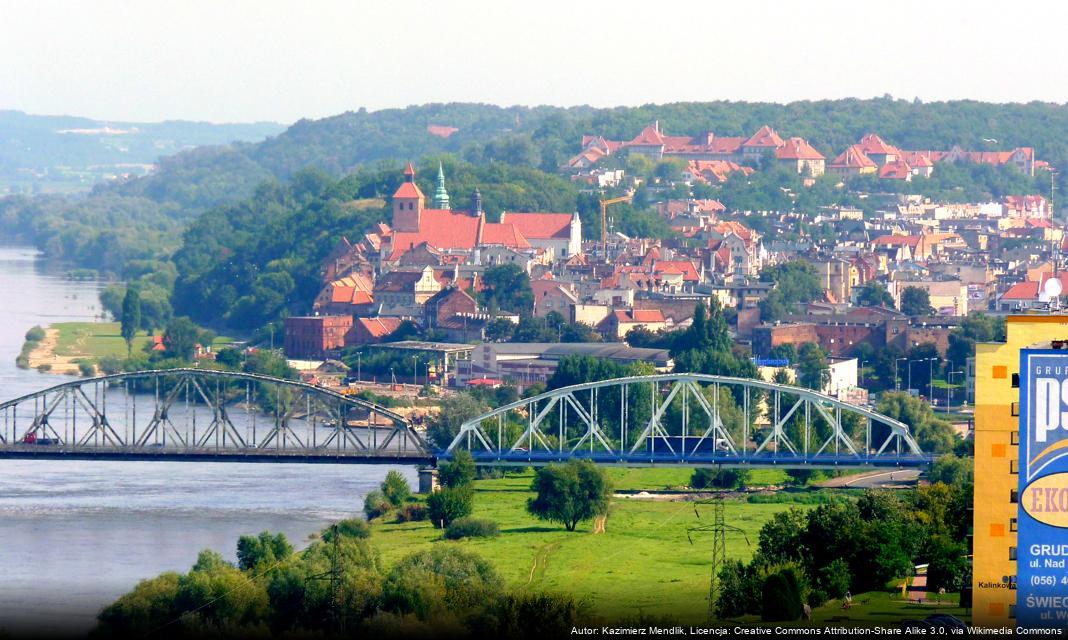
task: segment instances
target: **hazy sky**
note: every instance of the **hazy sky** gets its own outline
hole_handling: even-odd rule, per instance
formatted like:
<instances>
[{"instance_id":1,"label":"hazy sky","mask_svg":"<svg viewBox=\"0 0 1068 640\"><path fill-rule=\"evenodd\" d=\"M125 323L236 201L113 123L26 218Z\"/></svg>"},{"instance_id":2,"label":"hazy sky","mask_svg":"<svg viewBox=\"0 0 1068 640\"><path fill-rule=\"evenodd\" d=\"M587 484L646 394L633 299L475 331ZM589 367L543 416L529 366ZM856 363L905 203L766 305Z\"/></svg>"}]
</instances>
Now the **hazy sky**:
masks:
<instances>
[{"instance_id":1,"label":"hazy sky","mask_svg":"<svg viewBox=\"0 0 1068 640\"><path fill-rule=\"evenodd\" d=\"M865 1L649 0L641 2L601 0L369 1L111 1L0 0L0 108L121 120L293 121L302 117L317 118L359 108L376 109L442 101L603 106L719 99L778 101L883 95L928 100L967 98L994 101L1068 101L1066 78L1068 3L924 0Z\"/></svg>"}]
</instances>

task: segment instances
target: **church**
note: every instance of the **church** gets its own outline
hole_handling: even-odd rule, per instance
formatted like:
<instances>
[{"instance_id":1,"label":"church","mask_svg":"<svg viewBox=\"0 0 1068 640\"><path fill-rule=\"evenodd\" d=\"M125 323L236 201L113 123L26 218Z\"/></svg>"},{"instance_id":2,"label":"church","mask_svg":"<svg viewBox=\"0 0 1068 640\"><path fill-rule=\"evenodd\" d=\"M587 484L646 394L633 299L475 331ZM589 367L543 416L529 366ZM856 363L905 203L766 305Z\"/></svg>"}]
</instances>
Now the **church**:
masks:
<instances>
[{"instance_id":1,"label":"church","mask_svg":"<svg viewBox=\"0 0 1068 640\"><path fill-rule=\"evenodd\" d=\"M538 255L550 261L567 259L581 252L581 222L577 213L502 213L500 223L488 222L478 190L473 194L473 209L469 211L452 211L443 170L439 163L436 188L428 208L423 193L416 183L414 166L409 162L404 173L404 181L392 196L392 224L382 232L381 270L385 272L398 265L406 254L419 250L440 253L445 261L484 265L483 254L487 248L505 249L528 255Z\"/></svg>"}]
</instances>

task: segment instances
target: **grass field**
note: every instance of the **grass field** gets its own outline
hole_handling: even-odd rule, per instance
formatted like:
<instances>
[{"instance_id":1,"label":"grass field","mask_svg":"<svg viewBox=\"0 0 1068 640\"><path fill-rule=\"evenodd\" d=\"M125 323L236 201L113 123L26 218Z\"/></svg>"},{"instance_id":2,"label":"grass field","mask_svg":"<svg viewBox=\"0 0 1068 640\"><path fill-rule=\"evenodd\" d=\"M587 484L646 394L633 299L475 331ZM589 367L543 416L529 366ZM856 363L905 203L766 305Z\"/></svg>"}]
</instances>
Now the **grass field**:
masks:
<instances>
[{"instance_id":1,"label":"grass field","mask_svg":"<svg viewBox=\"0 0 1068 640\"><path fill-rule=\"evenodd\" d=\"M704 519L696 518L693 503L626 499L614 499L604 534L592 534L589 521L570 534L562 526L534 519L524 509L533 472L498 479L477 481L473 516L498 522L502 534L496 538L447 541L428 522L395 523L390 516L373 523L373 539L387 567L410 553L438 545L453 545L476 552L493 562L509 586L514 588L579 594L587 598L593 614L611 619L649 617L685 624L705 622L712 538L710 533L694 532L690 543L687 529L710 522L710 507L699 506ZM830 623L892 624L904 617L922 618L936 611L960 616L962 611L955 607L908 604L891 593L872 592L855 596L853 606L846 612L837 601L815 610L813 620ZM800 504L751 504L741 500L727 500L725 507L726 522L743 530L727 534L727 558L748 561L753 555L761 526L776 513L795 506L811 508ZM652 490L684 485L689 479L690 469L614 469L610 469L617 490ZM752 481L768 484L780 482L779 470L759 470Z\"/></svg>"},{"instance_id":2,"label":"grass field","mask_svg":"<svg viewBox=\"0 0 1068 640\"><path fill-rule=\"evenodd\" d=\"M93 361L109 356L123 358L127 357L127 345L120 332L120 322L68 322L54 324L50 327L58 331L55 349L56 356L72 358L83 358ZM133 352L140 352L151 339L145 332L139 332L133 341ZM213 348L231 342L231 338L220 336L213 341Z\"/></svg>"}]
</instances>

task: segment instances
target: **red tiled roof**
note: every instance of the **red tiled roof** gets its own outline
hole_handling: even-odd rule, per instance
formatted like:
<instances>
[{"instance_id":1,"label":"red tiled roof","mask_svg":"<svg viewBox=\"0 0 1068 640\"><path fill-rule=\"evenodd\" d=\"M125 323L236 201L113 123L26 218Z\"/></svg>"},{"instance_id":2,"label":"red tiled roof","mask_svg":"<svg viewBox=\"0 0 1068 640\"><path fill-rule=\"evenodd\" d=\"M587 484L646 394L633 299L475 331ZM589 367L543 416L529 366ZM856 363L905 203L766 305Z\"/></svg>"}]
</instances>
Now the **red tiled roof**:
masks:
<instances>
[{"instance_id":1,"label":"red tiled roof","mask_svg":"<svg viewBox=\"0 0 1068 640\"><path fill-rule=\"evenodd\" d=\"M897 154L898 150L894 147L886 143L881 137L874 133L870 133L862 137L858 146L865 155L869 155L873 154L878 155Z\"/></svg>"},{"instance_id":2,"label":"red tiled roof","mask_svg":"<svg viewBox=\"0 0 1068 640\"><path fill-rule=\"evenodd\" d=\"M792 137L776 150L775 154L778 159L789 160L822 160L826 158L816 150L805 140L799 137Z\"/></svg>"},{"instance_id":3,"label":"red tiled roof","mask_svg":"<svg viewBox=\"0 0 1068 640\"><path fill-rule=\"evenodd\" d=\"M614 310L613 315L618 323L648 323L665 322L665 317L660 309L623 309L619 310Z\"/></svg>"},{"instance_id":4,"label":"red tiled roof","mask_svg":"<svg viewBox=\"0 0 1068 640\"><path fill-rule=\"evenodd\" d=\"M831 168L858 168L877 167L876 163L866 156L861 150L858 145L851 145L830 164Z\"/></svg>"},{"instance_id":5,"label":"red tiled roof","mask_svg":"<svg viewBox=\"0 0 1068 640\"><path fill-rule=\"evenodd\" d=\"M501 223L509 223L515 226L525 239L570 238L570 225L574 214L566 213L516 213L506 212L501 215Z\"/></svg>"},{"instance_id":6,"label":"red tiled roof","mask_svg":"<svg viewBox=\"0 0 1068 640\"><path fill-rule=\"evenodd\" d=\"M378 338L382 338L388 336L398 329L402 321L400 318L382 317L377 317L371 318L365 317L355 318L356 323L360 325L369 335Z\"/></svg>"},{"instance_id":7,"label":"red tiled roof","mask_svg":"<svg viewBox=\"0 0 1068 640\"><path fill-rule=\"evenodd\" d=\"M682 273L685 281L700 282L700 276L697 267L693 261L667 261L659 260L654 263L652 270L654 274L663 273Z\"/></svg>"},{"instance_id":8,"label":"red tiled roof","mask_svg":"<svg viewBox=\"0 0 1068 640\"><path fill-rule=\"evenodd\" d=\"M424 195L419 188L414 182L403 182L393 195L393 199L409 199L413 198L424 199Z\"/></svg>"},{"instance_id":9,"label":"red tiled roof","mask_svg":"<svg viewBox=\"0 0 1068 640\"><path fill-rule=\"evenodd\" d=\"M784 140L769 126L764 124L754 135L744 142L742 146L747 147L777 148L785 144Z\"/></svg>"},{"instance_id":10,"label":"red tiled roof","mask_svg":"<svg viewBox=\"0 0 1068 640\"><path fill-rule=\"evenodd\" d=\"M416 232L406 232L394 231L391 237L391 254L388 260L395 260L412 248L424 242L438 249L472 249L477 245L480 218L461 211L424 209L420 217L420 230Z\"/></svg>"},{"instance_id":11,"label":"red tiled roof","mask_svg":"<svg viewBox=\"0 0 1068 640\"><path fill-rule=\"evenodd\" d=\"M876 238L872 243L876 245L906 245L912 247L917 246L921 240L920 236L885 235Z\"/></svg>"},{"instance_id":12,"label":"red tiled roof","mask_svg":"<svg viewBox=\"0 0 1068 640\"><path fill-rule=\"evenodd\" d=\"M1025 281L1014 285L1008 289L1002 297L1002 300L1033 300L1038 298L1039 283L1035 281Z\"/></svg>"},{"instance_id":13,"label":"red tiled roof","mask_svg":"<svg viewBox=\"0 0 1068 640\"><path fill-rule=\"evenodd\" d=\"M882 166L879 171L879 177L883 179L889 179L904 180L908 179L911 174L911 169L908 164L899 160L888 163Z\"/></svg>"},{"instance_id":14,"label":"red tiled roof","mask_svg":"<svg viewBox=\"0 0 1068 640\"><path fill-rule=\"evenodd\" d=\"M654 125L649 125L643 129L641 133L629 142L627 144L630 146L660 146L665 144L665 140Z\"/></svg>"},{"instance_id":15,"label":"red tiled roof","mask_svg":"<svg viewBox=\"0 0 1068 640\"><path fill-rule=\"evenodd\" d=\"M503 245L510 248L517 248L522 249L531 247L529 242L520 231L515 224L507 223L486 223L483 228L480 240L480 244L489 245Z\"/></svg>"}]
</instances>

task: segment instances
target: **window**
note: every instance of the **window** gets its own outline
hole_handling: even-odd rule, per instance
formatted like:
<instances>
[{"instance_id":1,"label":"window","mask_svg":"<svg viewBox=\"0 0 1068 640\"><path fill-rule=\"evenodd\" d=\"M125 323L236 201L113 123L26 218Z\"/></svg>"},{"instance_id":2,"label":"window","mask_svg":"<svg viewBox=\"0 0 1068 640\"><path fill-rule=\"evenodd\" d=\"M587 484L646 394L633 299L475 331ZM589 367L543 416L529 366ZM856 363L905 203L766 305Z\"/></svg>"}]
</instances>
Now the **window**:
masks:
<instances>
[{"instance_id":1,"label":"window","mask_svg":"<svg viewBox=\"0 0 1068 640\"><path fill-rule=\"evenodd\" d=\"M1019 445L1019 432L1014 431L1010 433L1010 445Z\"/></svg>"},{"instance_id":2,"label":"window","mask_svg":"<svg viewBox=\"0 0 1068 640\"><path fill-rule=\"evenodd\" d=\"M1020 380L1019 373L1013 373L1011 376L1011 388L1019 388Z\"/></svg>"},{"instance_id":3,"label":"window","mask_svg":"<svg viewBox=\"0 0 1068 640\"><path fill-rule=\"evenodd\" d=\"M1018 459L1010 459L1010 474L1016 475L1019 473L1018 466Z\"/></svg>"},{"instance_id":4,"label":"window","mask_svg":"<svg viewBox=\"0 0 1068 640\"><path fill-rule=\"evenodd\" d=\"M1009 618L1016 618L1016 605L1014 604L1009 604L1008 610L1008 614Z\"/></svg>"},{"instance_id":5,"label":"window","mask_svg":"<svg viewBox=\"0 0 1068 640\"><path fill-rule=\"evenodd\" d=\"M1010 492L1010 503L1014 504L1018 503L1018 489L1011 489Z\"/></svg>"},{"instance_id":6,"label":"window","mask_svg":"<svg viewBox=\"0 0 1068 640\"><path fill-rule=\"evenodd\" d=\"M1017 532L1017 518L1011 518L1010 521L1010 526L1009 528L1010 532Z\"/></svg>"},{"instance_id":7,"label":"window","mask_svg":"<svg viewBox=\"0 0 1068 640\"><path fill-rule=\"evenodd\" d=\"M1009 560L1012 561L1016 561L1017 559L1017 548L1014 546L1010 546L1009 549Z\"/></svg>"}]
</instances>

